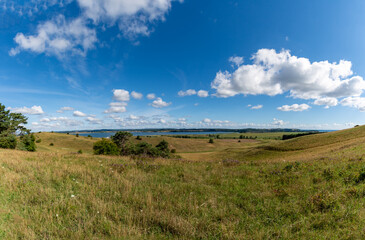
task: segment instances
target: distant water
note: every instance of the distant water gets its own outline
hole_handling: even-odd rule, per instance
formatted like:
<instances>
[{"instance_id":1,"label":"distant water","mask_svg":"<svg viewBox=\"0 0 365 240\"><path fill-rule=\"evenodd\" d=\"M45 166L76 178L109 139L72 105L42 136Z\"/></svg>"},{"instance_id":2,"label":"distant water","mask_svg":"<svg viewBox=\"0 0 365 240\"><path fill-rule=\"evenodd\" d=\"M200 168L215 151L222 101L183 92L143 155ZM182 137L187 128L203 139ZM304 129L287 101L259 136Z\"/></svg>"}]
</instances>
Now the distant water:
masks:
<instances>
[{"instance_id":1,"label":"distant water","mask_svg":"<svg viewBox=\"0 0 365 240\"><path fill-rule=\"evenodd\" d=\"M231 132L129 132L133 134L133 136L149 136L168 135L201 135L212 134L216 134L233 133ZM115 134L117 132L91 132L89 133L79 133L80 136L89 136L89 135L96 138L107 138ZM75 135L77 133L71 133Z\"/></svg>"}]
</instances>

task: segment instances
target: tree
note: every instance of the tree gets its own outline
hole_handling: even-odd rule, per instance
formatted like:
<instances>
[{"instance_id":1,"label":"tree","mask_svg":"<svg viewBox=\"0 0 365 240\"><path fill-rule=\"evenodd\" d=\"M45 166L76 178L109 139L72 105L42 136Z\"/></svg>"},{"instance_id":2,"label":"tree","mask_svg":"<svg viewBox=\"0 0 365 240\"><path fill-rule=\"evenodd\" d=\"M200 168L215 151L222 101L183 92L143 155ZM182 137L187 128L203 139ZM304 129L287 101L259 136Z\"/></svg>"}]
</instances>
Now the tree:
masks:
<instances>
[{"instance_id":1,"label":"tree","mask_svg":"<svg viewBox=\"0 0 365 240\"><path fill-rule=\"evenodd\" d=\"M16 134L19 134L20 136L29 135L30 131L24 127L24 124L27 124L27 117L26 117L20 113L11 113L10 110L6 110L5 106L0 103L0 148L8 148L15 149L16 145L17 145ZM32 137L31 140L35 140Z\"/></svg>"},{"instance_id":2,"label":"tree","mask_svg":"<svg viewBox=\"0 0 365 240\"><path fill-rule=\"evenodd\" d=\"M126 142L130 139L129 138L133 136L130 132L120 131L119 131L113 136L111 136L112 141L121 149L125 146Z\"/></svg>"},{"instance_id":3,"label":"tree","mask_svg":"<svg viewBox=\"0 0 365 240\"><path fill-rule=\"evenodd\" d=\"M210 137L209 143L213 144L214 142L215 141L211 138Z\"/></svg>"}]
</instances>

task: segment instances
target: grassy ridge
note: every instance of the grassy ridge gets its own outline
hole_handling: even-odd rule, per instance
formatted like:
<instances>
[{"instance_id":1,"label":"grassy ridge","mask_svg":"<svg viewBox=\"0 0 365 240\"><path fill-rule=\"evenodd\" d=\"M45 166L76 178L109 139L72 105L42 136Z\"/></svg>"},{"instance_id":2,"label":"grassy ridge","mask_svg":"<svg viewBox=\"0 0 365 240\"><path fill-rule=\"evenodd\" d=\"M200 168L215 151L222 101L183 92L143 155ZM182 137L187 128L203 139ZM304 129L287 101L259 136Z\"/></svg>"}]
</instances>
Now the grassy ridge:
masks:
<instances>
[{"instance_id":1,"label":"grassy ridge","mask_svg":"<svg viewBox=\"0 0 365 240\"><path fill-rule=\"evenodd\" d=\"M41 136L40 151L35 153L7 150L0 150L0 239L189 239L363 239L365 223L365 154L364 127L334 133L308 136L286 141L289 147L285 150L268 149L267 146L284 146L282 142L229 142L217 139L217 150L212 150L203 141L200 147L195 147L196 152L187 153L188 148L198 142L178 142L185 139L172 140L178 150L195 160L158 159L152 160L118 157L94 156L90 154L75 154L76 150L89 148L96 139L46 133ZM48 146L51 140L55 143L53 147ZM157 137L147 141L159 141Z\"/></svg>"}]
</instances>

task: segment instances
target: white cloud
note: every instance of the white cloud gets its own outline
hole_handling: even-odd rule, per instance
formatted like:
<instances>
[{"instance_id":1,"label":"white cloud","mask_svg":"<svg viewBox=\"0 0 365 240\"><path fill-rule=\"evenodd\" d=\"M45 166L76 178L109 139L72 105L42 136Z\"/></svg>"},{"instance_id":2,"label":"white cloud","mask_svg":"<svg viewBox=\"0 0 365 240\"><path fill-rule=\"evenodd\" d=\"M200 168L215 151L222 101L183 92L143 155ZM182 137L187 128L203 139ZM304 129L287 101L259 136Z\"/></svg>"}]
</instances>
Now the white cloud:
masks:
<instances>
[{"instance_id":1,"label":"white cloud","mask_svg":"<svg viewBox=\"0 0 365 240\"><path fill-rule=\"evenodd\" d=\"M149 35L150 31L149 28L149 24L159 20L164 20L164 15L168 12L171 7L172 0L133 0L135 1L127 0L77 0L85 16L93 20L95 24L99 22L104 22L113 25L116 23L124 36L129 38L133 38L137 35Z\"/></svg>"},{"instance_id":2,"label":"white cloud","mask_svg":"<svg viewBox=\"0 0 365 240\"><path fill-rule=\"evenodd\" d=\"M153 93L151 93L147 95L147 99L152 100L156 98L156 95Z\"/></svg>"},{"instance_id":3,"label":"white cloud","mask_svg":"<svg viewBox=\"0 0 365 240\"><path fill-rule=\"evenodd\" d=\"M329 63L328 61L314 62L311 63L309 59L292 56L289 51L285 50L278 53L274 50L270 49L261 49L252 56L253 64L249 65L242 65L232 73L219 71L216 75L215 79L211 84L212 88L217 90L215 96L222 97L231 97L239 94L248 95L260 95L262 94L272 96L289 92L291 97L306 99L317 99L327 97L338 98L352 96L360 96L365 86L363 78L359 76L353 76L352 68L352 63L348 61L342 60L338 63Z\"/></svg>"},{"instance_id":4,"label":"white cloud","mask_svg":"<svg viewBox=\"0 0 365 240\"><path fill-rule=\"evenodd\" d=\"M87 117L85 120L92 124L102 124L103 123L102 120L99 119L94 117Z\"/></svg>"},{"instance_id":5,"label":"white cloud","mask_svg":"<svg viewBox=\"0 0 365 240\"><path fill-rule=\"evenodd\" d=\"M363 97L350 97L343 99L340 103L342 104L340 105L356 108L361 111L365 111L365 98Z\"/></svg>"},{"instance_id":6,"label":"white cloud","mask_svg":"<svg viewBox=\"0 0 365 240\"><path fill-rule=\"evenodd\" d=\"M126 109L127 103L123 102L113 102L109 104L110 106L111 107L103 112L106 113L108 114L111 113L122 113L127 111Z\"/></svg>"},{"instance_id":7,"label":"white cloud","mask_svg":"<svg viewBox=\"0 0 365 240\"><path fill-rule=\"evenodd\" d=\"M232 63L232 67L236 66L237 67L241 66L243 63L244 62L243 57L239 57L238 56L234 57L230 57L229 59L229 63L230 62Z\"/></svg>"},{"instance_id":8,"label":"white cloud","mask_svg":"<svg viewBox=\"0 0 365 240\"><path fill-rule=\"evenodd\" d=\"M130 120L137 120L141 118L137 116L136 116L131 114L128 118Z\"/></svg>"},{"instance_id":9,"label":"white cloud","mask_svg":"<svg viewBox=\"0 0 365 240\"><path fill-rule=\"evenodd\" d=\"M293 111L297 112L307 110L311 108L309 105L305 104L295 104L291 105L285 105L281 107L276 108L281 111Z\"/></svg>"},{"instance_id":10,"label":"white cloud","mask_svg":"<svg viewBox=\"0 0 365 240\"><path fill-rule=\"evenodd\" d=\"M129 92L123 89L116 89L114 90L113 91L113 98L118 101L129 101L130 99L130 97Z\"/></svg>"},{"instance_id":11,"label":"white cloud","mask_svg":"<svg viewBox=\"0 0 365 240\"><path fill-rule=\"evenodd\" d=\"M19 53L23 50L38 53L45 53L49 55L63 56L61 55L67 52L70 52L74 54L85 55L88 50L93 48L97 40L96 35L96 31L87 27L85 20L81 18L77 18L71 21L67 21L63 15L60 15L54 19L38 25L36 34L34 35L25 36L23 33L18 33L13 40L18 44L18 46L10 50L9 54L13 56Z\"/></svg>"},{"instance_id":12,"label":"white cloud","mask_svg":"<svg viewBox=\"0 0 365 240\"><path fill-rule=\"evenodd\" d=\"M178 94L180 97L195 95L198 93L194 90L192 89L188 89L190 90L183 91L179 91Z\"/></svg>"},{"instance_id":13,"label":"white cloud","mask_svg":"<svg viewBox=\"0 0 365 240\"><path fill-rule=\"evenodd\" d=\"M85 117L88 116L84 113L80 111L74 111L73 114L73 116L78 117Z\"/></svg>"},{"instance_id":14,"label":"white cloud","mask_svg":"<svg viewBox=\"0 0 365 240\"><path fill-rule=\"evenodd\" d=\"M33 115L39 115L44 114L44 112L41 106L33 106L30 108L26 107L16 108L9 108L11 107L7 108L13 112L24 114Z\"/></svg>"},{"instance_id":15,"label":"white cloud","mask_svg":"<svg viewBox=\"0 0 365 240\"><path fill-rule=\"evenodd\" d=\"M207 118L205 118L205 120L204 118L202 122L205 123L210 123L213 121L211 119Z\"/></svg>"},{"instance_id":16,"label":"white cloud","mask_svg":"<svg viewBox=\"0 0 365 240\"><path fill-rule=\"evenodd\" d=\"M168 103L162 100L162 98L158 97L159 98L155 98L157 99L153 101L151 105L156 108L161 108L166 107L172 104L170 103L172 102Z\"/></svg>"},{"instance_id":17,"label":"white cloud","mask_svg":"<svg viewBox=\"0 0 365 240\"><path fill-rule=\"evenodd\" d=\"M249 105L249 108L250 106L252 110L257 110L263 108L263 105L259 105L253 106Z\"/></svg>"},{"instance_id":18,"label":"white cloud","mask_svg":"<svg viewBox=\"0 0 365 240\"><path fill-rule=\"evenodd\" d=\"M65 111L72 111L75 109L71 107L63 107L58 110L56 111L59 113L63 113Z\"/></svg>"},{"instance_id":19,"label":"white cloud","mask_svg":"<svg viewBox=\"0 0 365 240\"><path fill-rule=\"evenodd\" d=\"M271 124L275 126L281 126L285 125L285 122L282 120L281 120L274 118L272 123Z\"/></svg>"},{"instance_id":20,"label":"white cloud","mask_svg":"<svg viewBox=\"0 0 365 240\"><path fill-rule=\"evenodd\" d=\"M138 92L133 91L132 90L131 95L134 99L142 99L143 98L143 94L142 93L138 93Z\"/></svg>"},{"instance_id":21,"label":"white cloud","mask_svg":"<svg viewBox=\"0 0 365 240\"><path fill-rule=\"evenodd\" d=\"M325 108L328 108L333 106L337 106L338 102L339 101L335 98L326 97L324 98L319 98L315 100L313 104L318 105L325 105Z\"/></svg>"},{"instance_id":22,"label":"white cloud","mask_svg":"<svg viewBox=\"0 0 365 240\"><path fill-rule=\"evenodd\" d=\"M22 33L18 33L14 39L18 46L10 50L9 54L13 56L19 53L23 50L60 56L64 53L68 52L85 55L88 50L94 47L97 41L96 32L97 26L102 28L109 27L118 26L121 32L118 34L130 39L134 39L139 35L148 36L151 32L151 26L158 21L164 21L164 16L171 8L173 0L81 0L77 0L81 10L80 14L76 19L69 21L62 15L38 25L37 29L35 34L26 36ZM44 12L48 6L55 5L57 1L31 1L35 5L32 10L24 7L18 10L19 13L26 9L29 16L39 11L38 7L42 6ZM58 5L68 4L71 0L62 1Z\"/></svg>"},{"instance_id":23,"label":"white cloud","mask_svg":"<svg viewBox=\"0 0 365 240\"><path fill-rule=\"evenodd\" d=\"M199 90L197 93L197 94L199 97L203 97L204 98L209 96L209 95L208 91L203 90Z\"/></svg>"}]
</instances>

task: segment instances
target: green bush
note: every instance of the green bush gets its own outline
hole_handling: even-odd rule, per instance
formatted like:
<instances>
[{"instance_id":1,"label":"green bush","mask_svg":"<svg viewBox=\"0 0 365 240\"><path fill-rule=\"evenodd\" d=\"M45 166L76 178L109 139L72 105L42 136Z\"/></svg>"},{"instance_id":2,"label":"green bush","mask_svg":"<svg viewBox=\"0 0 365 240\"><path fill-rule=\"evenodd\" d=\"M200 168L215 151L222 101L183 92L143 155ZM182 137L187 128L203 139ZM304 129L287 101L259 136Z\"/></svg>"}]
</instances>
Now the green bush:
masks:
<instances>
[{"instance_id":1,"label":"green bush","mask_svg":"<svg viewBox=\"0 0 365 240\"><path fill-rule=\"evenodd\" d=\"M33 151L37 151L36 150L35 138L33 134L26 134L28 135L23 135L21 138L23 145L25 150L35 152Z\"/></svg>"},{"instance_id":2,"label":"green bush","mask_svg":"<svg viewBox=\"0 0 365 240\"><path fill-rule=\"evenodd\" d=\"M49 146L54 146L54 143L50 143Z\"/></svg>"},{"instance_id":3,"label":"green bush","mask_svg":"<svg viewBox=\"0 0 365 240\"><path fill-rule=\"evenodd\" d=\"M215 141L211 138L210 137L209 143L213 144L214 142Z\"/></svg>"},{"instance_id":4,"label":"green bush","mask_svg":"<svg viewBox=\"0 0 365 240\"><path fill-rule=\"evenodd\" d=\"M36 140L36 143L41 143L41 141L43 140L40 139Z\"/></svg>"},{"instance_id":5,"label":"green bush","mask_svg":"<svg viewBox=\"0 0 365 240\"><path fill-rule=\"evenodd\" d=\"M0 136L0 148L15 149L17 145L17 140L15 136L13 135L10 135L6 136Z\"/></svg>"},{"instance_id":6,"label":"green bush","mask_svg":"<svg viewBox=\"0 0 365 240\"><path fill-rule=\"evenodd\" d=\"M93 147L94 153L94 154L99 155L119 155L120 151L118 147L115 143L110 140L106 139L102 139L94 143Z\"/></svg>"},{"instance_id":7,"label":"green bush","mask_svg":"<svg viewBox=\"0 0 365 240\"><path fill-rule=\"evenodd\" d=\"M159 156L164 157L169 157L170 153L169 145L167 141L163 140L157 145L156 146L157 151L158 149L159 155Z\"/></svg>"}]
</instances>

